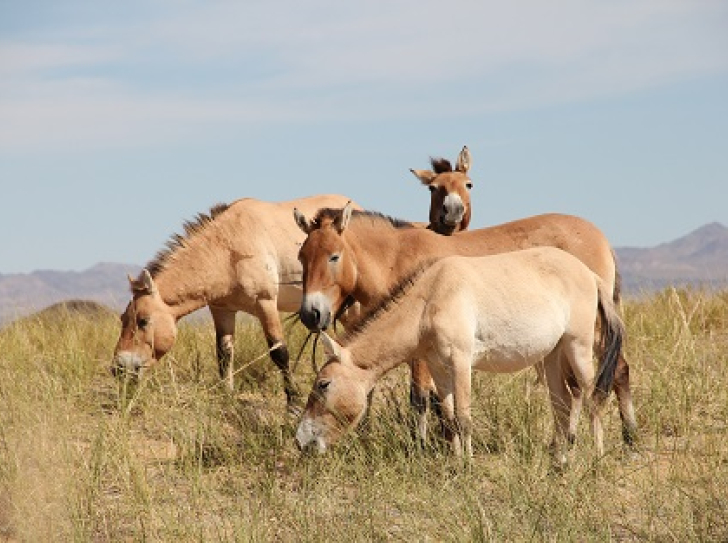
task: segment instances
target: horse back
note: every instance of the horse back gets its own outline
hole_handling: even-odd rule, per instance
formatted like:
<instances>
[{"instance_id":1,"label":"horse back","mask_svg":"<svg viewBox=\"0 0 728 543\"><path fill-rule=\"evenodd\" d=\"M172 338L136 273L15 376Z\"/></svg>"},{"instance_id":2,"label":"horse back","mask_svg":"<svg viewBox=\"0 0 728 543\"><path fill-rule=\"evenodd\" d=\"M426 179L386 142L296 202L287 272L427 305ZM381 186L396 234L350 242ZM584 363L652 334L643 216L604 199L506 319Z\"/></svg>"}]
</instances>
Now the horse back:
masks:
<instances>
[{"instance_id":1,"label":"horse back","mask_svg":"<svg viewBox=\"0 0 728 543\"><path fill-rule=\"evenodd\" d=\"M612 249L605 235L591 222L576 216L561 214L544 214L513 221L495 226L456 234L453 238L459 240L469 253L493 254L536 247L556 247L573 255L600 277L610 288L614 288L616 277L616 268Z\"/></svg>"}]
</instances>

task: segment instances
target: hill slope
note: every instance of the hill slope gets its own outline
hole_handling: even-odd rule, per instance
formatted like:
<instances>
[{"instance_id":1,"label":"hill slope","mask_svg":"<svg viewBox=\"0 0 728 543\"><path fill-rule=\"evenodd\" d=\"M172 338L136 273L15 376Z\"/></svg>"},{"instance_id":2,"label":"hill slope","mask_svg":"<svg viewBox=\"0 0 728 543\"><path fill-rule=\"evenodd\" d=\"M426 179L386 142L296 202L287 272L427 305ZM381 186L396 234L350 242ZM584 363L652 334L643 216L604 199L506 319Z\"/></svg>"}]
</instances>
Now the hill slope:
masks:
<instances>
[{"instance_id":1,"label":"hill slope","mask_svg":"<svg viewBox=\"0 0 728 543\"><path fill-rule=\"evenodd\" d=\"M650 248L616 248L620 271L623 277L625 293L631 293L674 285L694 285L723 286L728 285L728 228L719 223L710 223L676 240Z\"/></svg>"},{"instance_id":2,"label":"hill slope","mask_svg":"<svg viewBox=\"0 0 728 543\"><path fill-rule=\"evenodd\" d=\"M0 322L23 316L58 302L71 299L82 299L94 301L120 311L129 300L129 286L126 276L129 272L133 275L139 272L141 266L115 263L99 263L82 272L68 271L40 270L27 274L16 274L0 275Z\"/></svg>"}]
</instances>

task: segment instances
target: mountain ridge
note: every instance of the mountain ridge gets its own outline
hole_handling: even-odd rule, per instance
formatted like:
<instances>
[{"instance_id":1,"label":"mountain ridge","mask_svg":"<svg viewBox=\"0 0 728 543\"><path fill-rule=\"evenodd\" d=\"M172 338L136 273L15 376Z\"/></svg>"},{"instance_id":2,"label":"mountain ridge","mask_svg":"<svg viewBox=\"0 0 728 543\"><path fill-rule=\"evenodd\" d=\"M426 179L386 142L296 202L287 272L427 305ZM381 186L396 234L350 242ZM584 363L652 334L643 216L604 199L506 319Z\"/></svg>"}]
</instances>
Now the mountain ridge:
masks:
<instances>
[{"instance_id":1,"label":"mountain ridge","mask_svg":"<svg viewBox=\"0 0 728 543\"><path fill-rule=\"evenodd\" d=\"M698 286L712 288L728 288L728 227L718 222L710 222L674 240L645 248L627 246L614 248L622 280L622 289L626 296L647 293L670 286ZM141 269L141 265L109 262L100 262L82 271L62 271L50 269L41 269L28 273L0 274L0 323L38 311L53 304L73 299L97 302L117 311L123 310L129 299L129 287L126 274L136 275Z\"/></svg>"}]
</instances>

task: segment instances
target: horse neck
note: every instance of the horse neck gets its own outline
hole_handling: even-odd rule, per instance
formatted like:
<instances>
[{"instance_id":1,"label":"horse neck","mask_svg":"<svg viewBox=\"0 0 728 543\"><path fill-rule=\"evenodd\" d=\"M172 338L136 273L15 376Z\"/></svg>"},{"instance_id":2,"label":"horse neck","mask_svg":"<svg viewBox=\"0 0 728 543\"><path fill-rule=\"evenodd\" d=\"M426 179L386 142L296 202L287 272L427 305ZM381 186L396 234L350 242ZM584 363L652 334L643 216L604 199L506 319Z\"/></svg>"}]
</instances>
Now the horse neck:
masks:
<instances>
[{"instance_id":1,"label":"horse neck","mask_svg":"<svg viewBox=\"0 0 728 543\"><path fill-rule=\"evenodd\" d=\"M420 339L420 324L425 304L424 299L420 296L409 296L387 311L372 321L350 341L347 347L351 354L354 364L367 373L370 389L378 379L402 363L408 362L414 358L418 351Z\"/></svg>"},{"instance_id":2,"label":"horse neck","mask_svg":"<svg viewBox=\"0 0 728 543\"><path fill-rule=\"evenodd\" d=\"M232 293L234 286L234 271L230 265L219 264L232 262L227 254L230 252L216 243L194 240L197 242L178 249L154 278L158 291L177 319L186 315Z\"/></svg>"}]
</instances>

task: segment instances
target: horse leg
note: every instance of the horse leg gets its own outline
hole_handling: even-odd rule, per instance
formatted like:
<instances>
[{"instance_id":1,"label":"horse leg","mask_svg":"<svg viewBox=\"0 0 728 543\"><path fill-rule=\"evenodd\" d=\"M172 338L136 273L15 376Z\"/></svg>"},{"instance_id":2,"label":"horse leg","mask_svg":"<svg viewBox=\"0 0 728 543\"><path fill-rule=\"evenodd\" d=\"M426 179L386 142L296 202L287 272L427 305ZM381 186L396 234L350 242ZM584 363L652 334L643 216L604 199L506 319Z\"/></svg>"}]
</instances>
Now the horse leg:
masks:
<instances>
[{"instance_id":1,"label":"horse leg","mask_svg":"<svg viewBox=\"0 0 728 543\"><path fill-rule=\"evenodd\" d=\"M270 299L258 298L255 305L254 313L261 323L266 340L270 350L270 357L274 363L281 371L288 409L292 410L299 396L290 372L288 349L284 341L283 328L278 311L276 298Z\"/></svg>"},{"instance_id":2,"label":"horse leg","mask_svg":"<svg viewBox=\"0 0 728 543\"><path fill-rule=\"evenodd\" d=\"M579 394L585 396L592 423L592 431L598 455L602 456L604 452L602 417L608 394L594 394L595 369L592 360L593 349L587 346L585 342L573 341L564 347L564 354L568 361L570 369L568 377L572 391L578 390Z\"/></svg>"},{"instance_id":3,"label":"horse leg","mask_svg":"<svg viewBox=\"0 0 728 543\"><path fill-rule=\"evenodd\" d=\"M452 452L457 456L461 455L462 449L455 410L454 385L454 381L452 373L452 369L443 364L439 361L433 361L431 358L428 362L428 366L435 384L441 413L441 437L450 444Z\"/></svg>"},{"instance_id":4,"label":"horse leg","mask_svg":"<svg viewBox=\"0 0 728 543\"><path fill-rule=\"evenodd\" d=\"M551 444L552 464L557 471L561 471L567 462L566 449L565 444L568 436L570 416L571 396L567 386L561 364L559 348L557 347L555 351L546 356L544 363L545 375L554 421L554 432Z\"/></svg>"},{"instance_id":5,"label":"horse leg","mask_svg":"<svg viewBox=\"0 0 728 543\"><path fill-rule=\"evenodd\" d=\"M629 447L634 447L637 431L637 424L631 392L629 372L629 366L622 353L620 354L615 373L613 384L613 389L618 400L620 416L622 423L622 430L623 442Z\"/></svg>"},{"instance_id":6,"label":"horse leg","mask_svg":"<svg viewBox=\"0 0 728 543\"><path fill-rule=\"evenodd\" d=\"M409 362L411 372L410 391L410 405L413 410L415 416L413 437L423 446L427 443L427 416L430 394L433 388L431 375L424 361L417 359Z\"/></svg>"},{"instance_id":7,"label":"horse leg","mask_svg":"<svg viewBox=\"0 0 728 543\"><path fill-rule=\"evenodd\" d=\"M546 384L545 377L545 372L544 365L543 361L539 361L539 362L535 364L534 368L536 372L536 379L534 384L538 386Z\"/></svg>"},{"instance_id":8,"label":"horse leg","mask_svg":"<svg viewBox=\"0 0 728 543\"><path fill-rule=\"evenodd\" d=\"M216 352L220 377L225 383L227 388L230 392L234 392L234 371L233 367L234 355L235 311L221 308L210 307L210 311L213 319L216 336Z\"/></svg>"},{"instance_id":9,"label":"horse leg","mask_svg":"<svg viewBox=\"0 0 728 543\"><path fill-rule=\"evenodd\" d=\"M461 437L463 451L467 460L473 457L472 444L471 392L472 388L472 370L470 364L471 357L465 353L459 352L452 357L454 390L455 416L457 423L457 429Z\"/></svg>"},{"instance_id":10,"label":"horse leg","mask_svg":"<svg viewBox=\"0 0 728 543\"><path fill-rule=\"evenodd\" d=\"M583 405L584 399L583 391L566 360L562 360L562 370L564 374L567 385L571 393L571 406L569 420L569 427L567 437L568 444L573 445L576 440L576 436L578 429L578 425Z\"/></svg>"}]
</instances>

